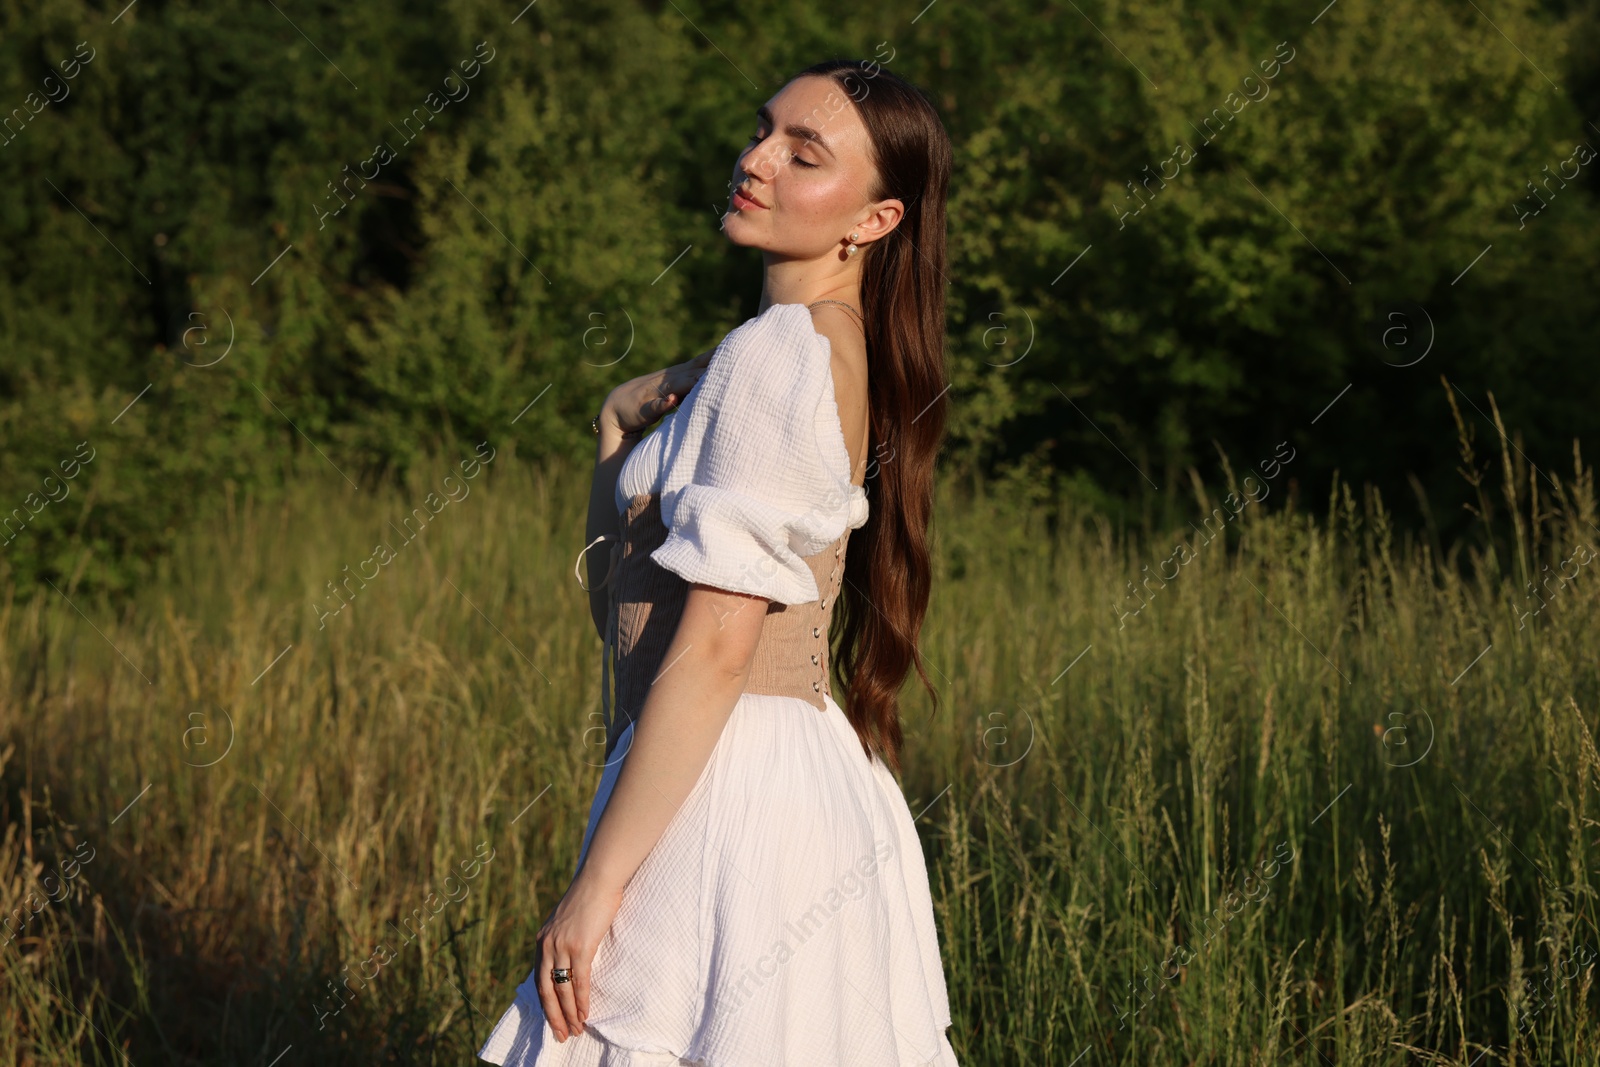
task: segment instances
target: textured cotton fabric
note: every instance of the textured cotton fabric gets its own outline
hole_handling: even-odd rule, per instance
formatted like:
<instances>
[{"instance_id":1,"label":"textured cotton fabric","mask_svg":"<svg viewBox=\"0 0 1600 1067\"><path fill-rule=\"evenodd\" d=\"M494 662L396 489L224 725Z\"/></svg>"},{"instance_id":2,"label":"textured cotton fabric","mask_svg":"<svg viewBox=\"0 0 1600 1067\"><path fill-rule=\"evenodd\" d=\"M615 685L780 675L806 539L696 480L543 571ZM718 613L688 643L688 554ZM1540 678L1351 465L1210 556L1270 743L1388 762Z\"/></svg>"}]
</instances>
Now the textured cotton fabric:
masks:
<instances>
[{"instance_id":1,"label":"textured cotton fabric","mask_svg":"<svg viewBox=\"0 0 1600 1067\"><path fill-rule=\"evenodd\" d=\"M801 560L867 520L866 490L851 483L849 459L833 391L830 342L816 331L805 304L777 304L730 332L714 353L708 368L677 410L630 454L619 477L615 501L620 513L634 494L660 488L662 516L671 533L652 558L688 580L790 604L813 602L819 595L813 574Z\"/></svg>"},{"instance_id":2,"label":"textured cotton fabric","mask_svg":"<svg viewBox=\"0 0 1600 1067\"><path fill-rule=\"evenodd\" d=\"M593 961L590 1013L584 1032L558 1043L543 1015L536 975L530 973L478 1054L489 1063L532 1067L957 1067L945 1032L950 1016L925 862L906 799L886 765L866 754L840 706L827 694L821 710L798 697L745 692L739 699L697 783L625 890L621 906ZM729 334L680 410L635 448L619 477L619 508L640 493L658 493L672 530L651 557L682 578L795 604L820 595L807 559L867 520L865 492L849 483L848 458L834 400L827 345L803 305L775 305ZM580 867L631 746L629 723L595 793L580 854Z\"/></svg>"}]
</instances>

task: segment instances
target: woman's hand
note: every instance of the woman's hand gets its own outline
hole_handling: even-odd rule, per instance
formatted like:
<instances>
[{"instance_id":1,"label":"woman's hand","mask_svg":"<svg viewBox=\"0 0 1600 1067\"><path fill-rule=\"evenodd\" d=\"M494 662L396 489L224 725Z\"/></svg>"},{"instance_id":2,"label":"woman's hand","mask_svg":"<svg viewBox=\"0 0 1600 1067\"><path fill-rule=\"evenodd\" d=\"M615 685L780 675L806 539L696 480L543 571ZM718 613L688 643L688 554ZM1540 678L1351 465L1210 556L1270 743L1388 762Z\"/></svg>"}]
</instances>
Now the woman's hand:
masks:
<instances>
[{"instance_id":1,"label":"woman's hand","mask_svg":"<svg viewBox=\"0 0 1600 1067\"><path fill-rule=\"evenodd\" d=\"M685 396L704 373L714 350L709 350L691 360L629 380L616 387L606 399L600 416L602 427L609 426L618 432L632 436L643 432L671 410Z\"/></svg>"},{"instance_id":2,"label":"woman's hand","mask_svg":"<svg viewBox=\"0 0 1600 1067\"><path fill-rule=\"evenodd\" d=\"M560 1042L572 1034L581 1033L589 1011L590 978L592 962L598 948L619 910L622 897L621 891L597 887L580 873L538 934L538 990L546 1018ZM551 976L552 967L570 969L570 982L555 984Z\"/></svg>"}]
</instances>

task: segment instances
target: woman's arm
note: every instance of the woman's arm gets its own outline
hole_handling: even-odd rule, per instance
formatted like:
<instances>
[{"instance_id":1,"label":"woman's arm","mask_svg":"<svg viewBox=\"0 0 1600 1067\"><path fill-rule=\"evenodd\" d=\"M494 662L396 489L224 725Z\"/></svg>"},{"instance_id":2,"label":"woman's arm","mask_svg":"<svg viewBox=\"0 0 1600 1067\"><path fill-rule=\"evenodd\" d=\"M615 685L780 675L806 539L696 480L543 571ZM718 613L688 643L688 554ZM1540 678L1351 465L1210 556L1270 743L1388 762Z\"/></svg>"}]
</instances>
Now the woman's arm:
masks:
<instances>
[{"instance_id":1,"label":"woman's arm","mask_svg":"<svg viewBox=\"0 0 1600 1067\"><path fill-rule=\"evenodd\" d=\"M597 892L619 895L657 842L699 778L748 679L769 602L763 598L692 583L674 637L662 658L663 669L652 683L634 726L633 740L575 882L589 881Z\"/></svg>"},{"instance_id":2,"label":"woman's arm","mask_svg":"<svg viewBox=\"0 0 1600 1067\"><path fill-rule=\"evenodd\" d=\"M699 779L746 684L767 611L767 599L691 583L673 640L663 656L664 668L652 684L633 728L633 739L578 874L541 931L537 981L540 999L558 1041L583 1030L590 1002L590 966L621 904L623 889L653 849ZM553 984L551 967L571 966L571 982Z\"/></svg>"},{"instance_id":3,"label":"woman's arm","mask_svg":"<svg viewBox=\"0 0 1600 1067\"><path fill-rule=\"evenodd\" d=\"M614 539L620 534L620 521L615 504L615 490L621 467L646 429L678 405L704 373L714 351L707 351L691 360L635 378L616 387L607 397L599 416L600 433L597 441L584 544L588 545L603 533ZM601 587L608 576L610 552L613 542L608 539L590 547L585 557L592 561L587 570L591 616L599 636L604 639L610 589Z\"/></svg>"}]
</instances>

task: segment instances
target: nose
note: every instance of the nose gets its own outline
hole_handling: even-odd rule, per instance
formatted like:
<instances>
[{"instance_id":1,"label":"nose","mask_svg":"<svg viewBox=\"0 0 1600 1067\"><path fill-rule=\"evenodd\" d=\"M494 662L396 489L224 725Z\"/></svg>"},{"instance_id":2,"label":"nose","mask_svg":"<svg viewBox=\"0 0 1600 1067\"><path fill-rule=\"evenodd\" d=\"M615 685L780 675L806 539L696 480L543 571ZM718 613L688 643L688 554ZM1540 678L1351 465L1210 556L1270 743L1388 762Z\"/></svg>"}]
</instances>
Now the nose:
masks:
<instances>
[{"instance_id":1,"label":"nose","mask_svg":"<svg viewBox=\"0 0 1600 1067\"><path fill-rule=\"evenodd\" d=\"M769 138L769 141L751 148L740 160L739 167L744 173L768 184L776 174L779 165L775 153L775 147Z\"/></svg>"}]
</instances>

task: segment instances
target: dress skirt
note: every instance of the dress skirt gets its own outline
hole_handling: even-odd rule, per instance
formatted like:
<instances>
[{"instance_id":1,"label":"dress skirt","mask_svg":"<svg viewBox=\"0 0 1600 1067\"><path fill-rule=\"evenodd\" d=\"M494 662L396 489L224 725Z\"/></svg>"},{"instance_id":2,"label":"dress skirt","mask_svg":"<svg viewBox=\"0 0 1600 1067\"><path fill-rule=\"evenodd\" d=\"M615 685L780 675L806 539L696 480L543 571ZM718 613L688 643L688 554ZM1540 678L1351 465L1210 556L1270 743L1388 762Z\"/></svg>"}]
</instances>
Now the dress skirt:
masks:
<instances>
[{"instance_id":1,"label":"dress skirt","mask_svg":"<svg viewBox=\"0 0 1600 1067\"><path fill-rule=\"evenodd\" d=\"M825 712L794 696L742 694L698 782L625 889L619 911L593 962L589 1016L584 1031L558 1043L546 1019L531 972L477 1055L489 1063L514 1067L958 1067L945 1032L950 1016L925 862L905 797L887 766L864 753L842 709L827 694ZM580 855L581 863L631 743L630 723L596 790Z\"/></svg>"}]
</instances>

